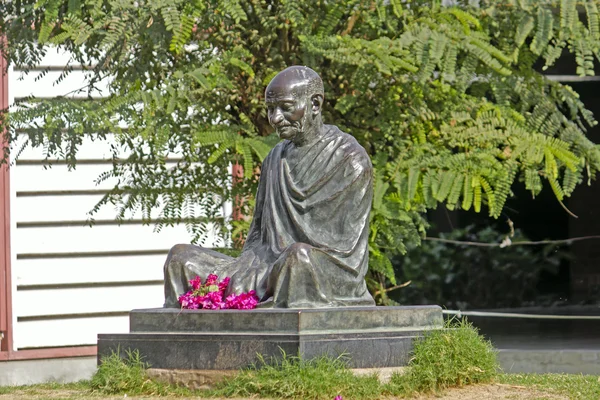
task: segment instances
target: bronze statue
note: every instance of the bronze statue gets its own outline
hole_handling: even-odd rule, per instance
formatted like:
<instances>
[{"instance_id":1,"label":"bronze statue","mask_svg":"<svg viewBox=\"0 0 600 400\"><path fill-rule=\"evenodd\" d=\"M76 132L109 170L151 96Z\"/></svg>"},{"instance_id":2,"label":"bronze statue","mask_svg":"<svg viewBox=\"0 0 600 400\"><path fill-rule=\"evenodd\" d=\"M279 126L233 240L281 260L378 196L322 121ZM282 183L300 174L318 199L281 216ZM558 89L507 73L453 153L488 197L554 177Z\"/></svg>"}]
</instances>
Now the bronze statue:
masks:
<instances>
[{"instance_id":1,"label":"bronze statue","mask_svg":"<svg viewBox=\"0 0 600 400\"><path fill-rule=\"evenodd\" d=\"M372 199L372 165L367 154L354 138L331 125L324 125L321 118L324 93L322 80L314 70L302 66L292 66L279 73L269 84L266 90L266 101L269 121L283 140L275 146L263 162L252 224L241 254L237 259L198 246L182 244L172 247L165 264L165 307L179 307L178 296L188 291L188 281L199 275L203 280L211 273L232 278L226 294L255 290L260 300L259 307L304 308L375 305L373 299L367 290L364 278L368 268L369 215Z\"/></svg>"}]
</instances>

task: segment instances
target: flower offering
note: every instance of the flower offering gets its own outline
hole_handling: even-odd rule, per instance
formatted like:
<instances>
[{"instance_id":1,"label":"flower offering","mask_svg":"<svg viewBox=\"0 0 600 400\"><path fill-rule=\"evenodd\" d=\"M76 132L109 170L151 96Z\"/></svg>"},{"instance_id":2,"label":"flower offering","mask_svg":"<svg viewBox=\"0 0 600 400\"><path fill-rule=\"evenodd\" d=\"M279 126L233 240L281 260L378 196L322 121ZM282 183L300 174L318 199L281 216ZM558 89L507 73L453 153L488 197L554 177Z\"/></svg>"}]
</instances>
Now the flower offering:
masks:
<instances>
[{"instance_id":1,"label":"flower offering","mask_svg":"<svg viewBox=\"0 0 600 400\"><path fill-rule=\"evenodd\" d=\"M255 309L258 302L258 298L253 290L237 295L232 293L224 299L224 294L230 282L230 278L226 277L220 281L218 276L211 273L203 284L199 276L189 281L192 289L186 293L182 295L178 299L182 309L210 309L214 310L221 309Z\"/></svg>"}]
</instances>

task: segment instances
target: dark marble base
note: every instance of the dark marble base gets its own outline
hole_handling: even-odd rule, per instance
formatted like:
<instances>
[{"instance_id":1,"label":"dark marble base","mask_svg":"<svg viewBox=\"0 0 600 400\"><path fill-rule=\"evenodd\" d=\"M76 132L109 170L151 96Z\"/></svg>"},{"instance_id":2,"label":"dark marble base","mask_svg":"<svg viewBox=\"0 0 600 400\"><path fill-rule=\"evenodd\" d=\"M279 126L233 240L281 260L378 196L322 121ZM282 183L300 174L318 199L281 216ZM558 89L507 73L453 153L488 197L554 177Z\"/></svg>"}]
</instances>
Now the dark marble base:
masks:
<instances>
[{"instance_id":1,"label":"dark marble base","mask_svg":"<svg viewBox=\"0 0 600 400\"><path fill-rule=\"evenodd\" d=\"M283 353L290 355L299 355L306 359L327 355L334 357L344 354L348 357L348 365L352 368L376 368L405 366L408 362L414 339L422 335L428 329L441 328L443 323L441 308L436 306L415 306L411 307L357 307L322 309L262 309L241 311L231 310L214 311L163 309L135 310L130 313L130 334L99 334L98 339L98 359L119 349L123 353L128 349L138 349L144 358L153 368L174 369L215 369L222 370L243 368L257 362L260 354L267 361L273 358L281 358Z\"/></svg>"}]
</instances>

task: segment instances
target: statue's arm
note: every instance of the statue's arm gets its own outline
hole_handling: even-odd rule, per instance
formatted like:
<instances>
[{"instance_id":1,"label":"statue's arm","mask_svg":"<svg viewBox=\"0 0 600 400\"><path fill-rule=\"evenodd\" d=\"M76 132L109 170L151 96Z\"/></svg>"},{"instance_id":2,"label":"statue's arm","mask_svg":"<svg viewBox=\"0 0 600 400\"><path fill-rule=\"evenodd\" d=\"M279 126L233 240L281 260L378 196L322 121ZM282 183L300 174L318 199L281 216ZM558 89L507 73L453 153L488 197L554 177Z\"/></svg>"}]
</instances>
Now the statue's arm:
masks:
<instances>
[{"instance_id":1,"label":"statue's arm","mask_svg":"<svg viewBox=\"0 0 600 400\"><path fill-rule=\"evenodd\" d=\"M365 152L362 150L351 153L349 157L345 158L337 171L326 179L327 183L303 202L303 208L312 210L311 214L315 215L315 227L309 233L310 237L309 244L320 249L338 254L351 254L360 246L368 230L369 216L372 201L373 189L372 181L373 173L371 162Z\"/></svg>"}]
</instances>

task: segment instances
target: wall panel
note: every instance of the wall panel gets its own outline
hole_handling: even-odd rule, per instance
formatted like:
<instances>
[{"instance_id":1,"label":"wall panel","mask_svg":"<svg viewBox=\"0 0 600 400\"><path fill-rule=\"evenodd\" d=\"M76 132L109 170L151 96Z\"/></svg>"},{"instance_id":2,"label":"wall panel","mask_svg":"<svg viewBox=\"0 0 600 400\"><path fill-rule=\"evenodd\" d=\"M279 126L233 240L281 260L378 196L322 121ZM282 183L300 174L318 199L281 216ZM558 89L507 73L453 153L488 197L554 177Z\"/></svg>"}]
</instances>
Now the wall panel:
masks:
<instances>
[{"instance_id":1,"label":"wall panel","mask_svg":"<svg viewBox=\"0 0 600 400\"><path fill-rule=\"evenodd\" d=\"M97 344L97 335L99 332L104 333L116 333L127 332L129 329L129 321L126 315L114 316L64 319L19 322L15 329L15 337L18 338L19 348L26 349L45 347L76 346L83 345L93 345Z\"/></svg>"},{"instance_id":2,"label":"wall panel","mask_svg":"<svg viewBox=\"0 0 600 400\"><path fill-rule=\"evenodd\" d=\"M189 243L191 236L183 226L165 227L159 234L152 225L142 225L140 213L126 216L132 218L119 225L115 219L116 211L113 206L104 207L95 217L99 224L87 227L88 213L106 191L112 188L116 180L97 185L93 182L101 173L111 168L113 136L107 141L92 140L94 135L85 134L77 156L81 162L74 170L69 170L63 162L53 162L52 168L47 168L43 148L25 148L11 168L11 197L13 302L14 326L14 349L32 349L59 346L95 345L97 333L125 333L128 329L127 312L134 308L160 307L163 302L162 268L168 249L176 243ZM10 70L9 77L13 100L28 96L50 97L68 94L83 85L85 72L80 66L60 83L56 83L62 68L69 59L68 54L49 50L38 71L50 66L50 72L36 81L36 72L22 78L22 71ZM208 247L222 245L212 233L203 244ZM176 163L179 155L175 152L170 155L169 163ZM118 157L126 157L127 153L119 150ZM25 141L27 136L23 133L19 140ZM159 213L155 212L151 218L159 218ZM92 93L96 97L102 93Z\"/></svg>"},{"instance_id":3,"label":"wall panel","mask_svg":"<svg viewBox=\"0 0 600 400\"><path fill-rule=\"evenodd\" d=\"M167 254L158 255L80 258L32 259L19 259L19 269L14 278L18 287L37 285L55 285L66 284L101 283L125 281L148 280L161 280L163 276L163 264Z\"/></svg>"}]
</instances>

